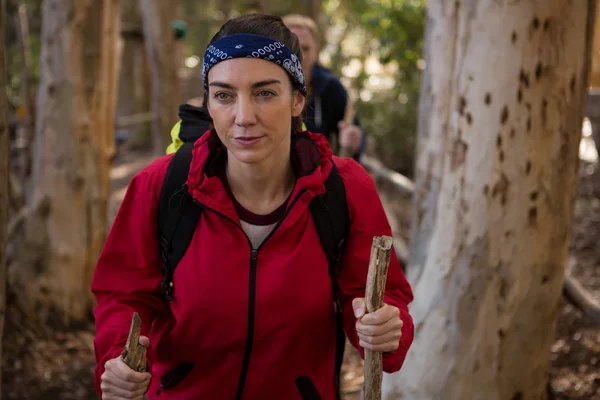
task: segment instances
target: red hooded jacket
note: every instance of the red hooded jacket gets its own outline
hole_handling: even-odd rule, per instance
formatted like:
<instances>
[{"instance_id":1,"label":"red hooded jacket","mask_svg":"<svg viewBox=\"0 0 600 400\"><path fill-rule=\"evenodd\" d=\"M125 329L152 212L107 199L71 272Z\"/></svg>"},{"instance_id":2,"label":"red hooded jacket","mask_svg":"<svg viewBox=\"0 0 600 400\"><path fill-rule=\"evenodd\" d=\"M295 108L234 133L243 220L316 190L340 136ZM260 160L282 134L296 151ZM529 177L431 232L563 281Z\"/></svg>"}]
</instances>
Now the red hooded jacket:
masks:
<instances>
[{"instance_id":1,"label":"red hooded jacket","mask_svg":"<svg viewBox=\"0 0 600 400\"><path fill-rule=\"evenodd\" d=\"M142 332L150 337L148 360L152 379L148 392L149 399L302 399L295 384L297 377L307 377L323 400L334 399L335 323L334 301L327 263L308 205L313 197L324 192L324 183L331 169L332 157L345 184L351 227L338 278L345 331L354 346L359 348L352 306L353 298L364 297L372 236L391 235L391 230L372 179L355 160L333 156L323 135L299 133L293 144L298 176L283 220L256 251L252 251L232 202L217 174L210 173L222 145L214 133L208 133L196 142L187 185L194 199L204 206L195 234L174 275L174 300L167 304L159 287L163 274L157 231L157 207L162 185L171 156L159 158L132 179L97 265L92 287L97 300L95 349L97 361L95 379L98 392L105 362L120 355L127 337L133 311L139 312L143 323ZM404 324L399 349L384 355L384 371L392 372L400 369L413 338L413 323L406 306L414 298L394 253L389 268L384 302L398 307ZM160 378L170 371L174 386L168 389L160 390Z\"/></svg>"}]
</instances>

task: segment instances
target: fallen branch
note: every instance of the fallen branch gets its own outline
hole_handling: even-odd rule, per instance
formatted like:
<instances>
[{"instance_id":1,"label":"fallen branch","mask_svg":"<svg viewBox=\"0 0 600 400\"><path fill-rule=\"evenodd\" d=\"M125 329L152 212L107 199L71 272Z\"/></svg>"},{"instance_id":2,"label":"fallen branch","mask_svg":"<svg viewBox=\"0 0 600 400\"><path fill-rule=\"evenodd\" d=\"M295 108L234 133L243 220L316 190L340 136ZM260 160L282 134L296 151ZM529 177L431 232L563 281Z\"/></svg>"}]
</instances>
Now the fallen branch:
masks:
<instances>
[{"instance_id":1,"label":"fallen branch","mask_svg":"<svg viewBox=\"0 0 600 400\"><path fill-rule=\"evenodd\" d=\"M600 324L600 302L586 289L583 286L571 273L573 265L575 264L575 258L570 258L569 265L563 286L563 294L571 303L582 311L586 317L595 322Z\"/></svg>"},{"instance_id":2,"label":"fallen branch","mask_svg":"<svg viewBox=\"0 0 600 400\"><path fill-rule=\"evenodd\" d=\"M124 128L130 126L153 121L155 117L154 112L145 112L124 116L116 118L116 128Z\"/></svg>"},{"instance_id":3,"label":"fallen branch","mask_svg":"<svg viewBox=\"0 0 600 400\"><path fill-rule=\"evenodd\" d=\"M391 184L402 194L406 196L412 196L415 189L414 183L408 178L401 174L386 167L376 158L364 154L361 157L361 164L373 174L377 180L380 178Z\"/></svg>"},{"instance_id":4,"label":"fallen branch","mask_svg":"<svg viewBox=\"0 0 600 400\"><path fill-rule=\"evenodd\" d=\"M18 227L22 225L26 218L29 213L29 209L25 206L20 209L20 210L17 214L10 219L8 223L7 236L9 238L13 237L14 234Z\"/></svg>"}]
</instances>

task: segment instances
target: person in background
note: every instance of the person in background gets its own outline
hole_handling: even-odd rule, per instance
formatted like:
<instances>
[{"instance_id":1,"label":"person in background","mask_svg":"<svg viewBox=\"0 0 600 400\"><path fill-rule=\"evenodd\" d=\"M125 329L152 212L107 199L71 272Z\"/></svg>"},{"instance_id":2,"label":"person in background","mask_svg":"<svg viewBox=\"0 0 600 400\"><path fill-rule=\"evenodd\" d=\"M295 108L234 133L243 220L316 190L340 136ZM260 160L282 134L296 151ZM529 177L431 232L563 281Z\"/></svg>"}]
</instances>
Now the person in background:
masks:
<instances>
[{"instance_id":1,"label":"person in background","mask_svg":"<svg viewBox=\"0 0 600 400\"><path fill-rule=\"evenodd\" d=\"M319 31L315 22L309 17L297 14L289 14L282 18L287 27L298 37L303 57L302 66L305 74L308 93L304 119L308 131L324 134L331 144L336 137L338 149L334 148L336 152L342 147L348 149L355 160L359 160L366 147L366 136L360 127L358 118L354 118L353 124L345 124L344 119L348 100L348 93L338 78L330 71L317 62L320 49L319 40Z\"/></svg>"}]
</instances>

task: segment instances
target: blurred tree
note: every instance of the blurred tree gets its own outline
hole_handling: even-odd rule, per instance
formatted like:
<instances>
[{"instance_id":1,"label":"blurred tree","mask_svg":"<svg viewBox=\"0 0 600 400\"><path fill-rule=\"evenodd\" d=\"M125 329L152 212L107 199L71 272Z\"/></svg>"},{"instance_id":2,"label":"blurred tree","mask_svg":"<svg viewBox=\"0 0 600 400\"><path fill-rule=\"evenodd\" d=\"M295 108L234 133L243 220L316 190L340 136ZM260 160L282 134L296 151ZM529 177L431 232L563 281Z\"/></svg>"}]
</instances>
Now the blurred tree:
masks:
<instances>
[{"instance_id":1,"label":"blurred tree","mask_svg":"<svg viewBox=\"0 0 600 400\"><path fill-rule=\"evenodd\" d=\"M151 111L155 114L151 126L153 141L153 147L155 155L164 155L171 128L177 121L177 112L181 94L181 88L177 71L181 63L177 56L175 37L171 24L177 17L178 2L173 0L169 1L139 0L142 17L145 45L150 74L151 88Z\"/></svg>"},{"instance_id":2,"label":"blurred tree","mask_svg":"<svg viewBox=\"0 0 600 400\"><path fill-rule=\"evenodd\" d=\"M416 191L409 275L416 296L411 308L417 335L401 372L384 378L385 398L423 399L428 398L468 399L545 399L550 351L561 301L576 188L583 112L587 86L596 1L553 0L530 2L499 2L492 0L473 2L449 2L438 0L428 2L427 48L417 155Z\"/></svg>"},{"instance_id":3,"label":"blurred tree","mask_svg":"<svg viewBox=\"0 0 600 400\"><path fill-rule=\"evenodd\" d=\"M91 2L84 0L46 0L43 10L42 46L40 75L41 79L38 96L33 178L34 195L28 205L29 212L25 225L25 238L18 238L20 250L11 270L11 289L29 316L47 319L49 311L56 310L66 321L88 317L92 304L89 288L95 264L105 239L110 160L113 149L113 133L118 71L117 70L118 0Z\"/></svg>"},{"instance_id":4,"label":"blurred tree","mask_svg":"<svg viewBox=\"0 0 600 400\"><path fill-rule=\"evenodd\" d=\"M308 16L314 20L314 21L319 22L321 16L322 10L322 1L320 0L304 0L304 14Z\"/></svg>"},{"instance_id":5,"label":"blurred tree","mask_svg":"<svg viewBox=\"0 0 600 400\"><path fill-rule=\"evenodd\" d=\"M150 91L151 86L146 55L141 13L139 0L121 0L121 27L122 49L117 110L117 118L148 112L150 108ZM127 136L127 144L133 148L145 147L152 142L150 123L142 122L129 126L116 128L120 131L119 136Z\"/></svg>"},{"instance_id":6,"label":"blurred tree","mask_svg":"<svg viewBox=\"0 0 600 400\"><path fill-rule=\"evenodd\" d=\"M28 6L26 0L11 0L10 3L13 13L18 34L18 45L20 50L21 62L21 72L20 103L17 115L20 122L20 126L23 138L21 146L23 151L19 154L20 162L19 170L21 182L24 184L28 181L31 171L31 150L33 142L35 110L32 72L31 55L31 44L28 11Z\"/></svg>"},{"instance_id":7,"label":"blurred tree","mask_svg":"<svg viewBox=\"0 0 600 400\"><path fill-rule=\"evenodd\" d=\"M9 200L9 187L8 183L9 175L9 151L8 112L7 95L6 91L7 83L6 58L5 22L6 20L6 0L0 0L0 88L2 88L0 95L0 359L2 359L2 340L4 328L4 321L6 306L6 279L7 259L6 255L7 251L7 235ZM0 386L0 400L2 399L2 391ZM0 368L0 383L1 381L2 372Z\"/></svg>"},{"instance_id":8,"label":"blurred tree","mask_svg":"<svg viewBox=\"0 0 600 400\"><path fill-rule=\"evenodd\" d=\"M586 114L590 121L593 137L598 154L600 154L600 8L598 8L596 12L593 49L592 54L592 64L590 76L590 88Z\"/></svg>"},{"instance_id":9,"label":"blurred tree","mask_svg":"<svg viewBox=\"0 0 600 400\"><path fill-rule=\"evenodd\" d=\"M39 78L40 34L41 24L41 6L42 2L38 0L7 0L7 16L6 27L7 55L8 91L9 101L16 106L24 103L22 96L26 93L23 88L25 62L30 62L30 69L29 73L30 83L30 92L35 93L37 89L37 85ZM23 42L21 39L21 26L29 31L29 43L22 46ZM23 6L26 11L26 20L22 20L19 11L19 6ZM31 57L29 60L24 60L23 55ZM27 26L21 25L23 21ZM31 107L35 107L34 103Z\"/></svg>"},{"instance_id":10,"label":"blurred tree","mask_svg":"<svg viewBox=\"0 0 600 400\"><path fill-rule=\"evenodd\" d=\"M592 67L590 73L590 86L596 88L600 88L600 10L597 10L596 13L594 33L594 37L592 57Z\"/></svg>"}]
</instances>

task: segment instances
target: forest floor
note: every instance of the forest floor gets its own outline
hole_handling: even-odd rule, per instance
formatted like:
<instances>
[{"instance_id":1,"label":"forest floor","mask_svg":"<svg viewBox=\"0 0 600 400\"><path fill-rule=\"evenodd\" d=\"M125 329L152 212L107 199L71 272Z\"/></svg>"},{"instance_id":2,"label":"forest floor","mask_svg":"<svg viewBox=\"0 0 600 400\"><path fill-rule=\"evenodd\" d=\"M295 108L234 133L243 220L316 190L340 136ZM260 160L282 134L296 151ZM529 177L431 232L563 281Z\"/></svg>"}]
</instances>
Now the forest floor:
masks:
<instances>
[{"instance_id":1,"label":"forest floor","mask_svg":"<svg viewBox=\"0 0 600 400\"><path fill-rule=\"evenodd\" d=\"M31 325L9 304L3 341L2 374L2 391L5 400L51 399L80 400L96 399L93 382L94 355L93 348L94 326L92 321L80 325L67 327L57 321L42 327ZM577 309L563 300L555 341L551 349L549 398L559 400L584 400L600 399L600 329ZM589 165L581 168L571 246L571 253L576 261L573 273L600 300L600 185L600 172L593 175ZM112 173L113 184L109 220L113 219L131 177L152 159L146 154L128 153L117 157ZM359 389L363 379L361 361L355 350L348 346L343 368L342 383L346 400L359 400ZM397 200L387 204L397 220L393 223L395 233L407 239L410 222L410 205L408 200ZM394 195L389 188L381 188L382 198L385 202Z\"/></svg>"}]
</instances>

